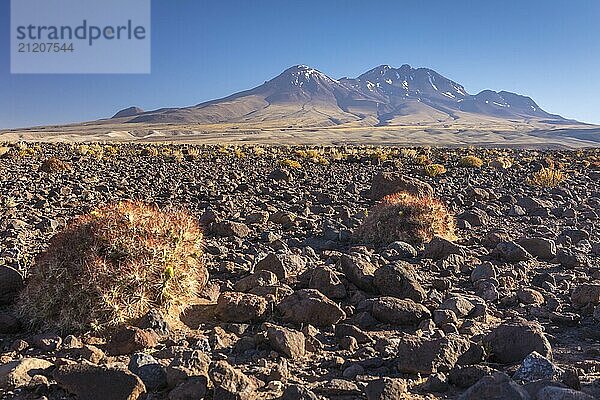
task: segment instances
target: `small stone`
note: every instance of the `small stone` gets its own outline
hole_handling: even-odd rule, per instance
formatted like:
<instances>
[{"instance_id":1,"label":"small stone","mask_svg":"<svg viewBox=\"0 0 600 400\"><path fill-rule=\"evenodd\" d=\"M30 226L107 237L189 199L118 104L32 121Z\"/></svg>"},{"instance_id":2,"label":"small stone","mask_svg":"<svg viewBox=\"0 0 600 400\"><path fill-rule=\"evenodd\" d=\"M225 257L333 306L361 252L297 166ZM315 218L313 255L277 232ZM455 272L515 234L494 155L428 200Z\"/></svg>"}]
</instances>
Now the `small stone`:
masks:
<instances>
[{"instance_id":1,"label":"small stone","mask_svg":"<svg viewBox=\"0 0 600 400\"><path fill-rule=\"evenodd\" d=\"M156 310L151 310L143 316L138 325L141 329L151 329L159 335L164 336L168 335L170 331L170 327L163 314Z\"/></svg>"},{"instance_id":2,"label":"small stone","mask_svg":"<svg viewBox=\"0 0 600 400\"><path fill-rule=\"evenodd\" d=\"M571 295L571 301L573 305L577 307L581 307L585 306L589 304L594 305L600 304L600 283L586 283L575 287Z\"/></svg>"},{"instance_id":3,"label":"small stone","mask_svg":"<svg viewBox=\"0 0 600 400\"><path fill-rule=\"evenodd\" d=\"M219 236L226 237L232 237L243 238L247 237L250 233L250 229L244 224L239 222L226 221L222 221L213 225L212 230L214 234Z\"/></svg>"},{"instance_id":4,"label":"small stone","mask_svg":"<svg viewBox=\"0 0 600 400\"><path fill-rule=\"evenodd\" d=\"M285 280L288 276L300 274L306 267L306 261L300 256L293 254L283 254L271 253L258 262L255 268L255 272L263 271L264 270L269 271L275 274L279 280Z\"/></svg>"},{"instance_id":5,"label":"small stone","mask_svg":"<svg viewBox=\"0 0 600 400\"><path fill-rule=\"evenodd\" d=\"M52 352L57 350L61 347L62 343L61 337L56 335L50 334L42 334L38 335L32 336L31 343L34 347L46 352Z\"/></svg>"},{"instance_id":6,"label":"small stone","mask_svg":"<svg viewBox=\"0 0 600 400\"><path fill-rule=\"evenodd\" d=\"M359 288L368 292L374 292L375 288L373 284L374 274L377 268L370 262L361 257L350 255L342 255L336 265L337 268L342 270L348 280Z\"/></svg>"},{"instance_id":7,"label":"small stone","mask_svg":"<svg viewBox=\"0 0 600 400\"><path fill-rule=\"evenodd\" d=\"M525 250L524 248L513 241L505 241L507 242L502 242L497 245L493 252L494 255L503 260L514 263L521 261L525 261L531 259L532 255Z\"/></svg>"},{"instance_id":8,"label":"small stone","mask_svg":"<svg viewBox=\"0 0 600 400\"><path fill-rule=\"evenodd\" d=\"M472 400L495 399L528 400L532 400L526 390L509 378L509 376L501 372L496 372L491 375L483 377L460 396L458 400Z\"/></svg>"}]
</instances>

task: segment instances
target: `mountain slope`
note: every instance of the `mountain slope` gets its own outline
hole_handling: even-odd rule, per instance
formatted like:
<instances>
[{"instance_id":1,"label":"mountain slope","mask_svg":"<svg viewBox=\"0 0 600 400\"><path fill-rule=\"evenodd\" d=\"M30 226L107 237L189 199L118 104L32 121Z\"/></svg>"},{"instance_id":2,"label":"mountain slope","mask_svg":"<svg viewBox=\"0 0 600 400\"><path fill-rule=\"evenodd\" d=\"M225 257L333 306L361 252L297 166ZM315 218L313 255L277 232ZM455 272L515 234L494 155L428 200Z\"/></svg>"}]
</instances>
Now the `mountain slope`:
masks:
<instances>
[{"instance_id":1,"label":"mountain slope","mask_svg":"<svg viewBox=\"0 0 600 400\"><path fill-rule=\"evenodd\" d=\"M561 124L573 122L542 110L531 98L506 91L497 92L486 90L474 95L467 93L463 86L428 68L413 68L407 64L397 68L386 65L379 66L355 78L333 79L313 68L303 65L297 65L286 70L276 77L255 88L223 98L184 108L163 109L146 112L119 112L114 117L122 122L145 123L187 123L210 124L234 123L263 124L282 127L320 127L350 124L354 126L377 126L422 124L431 123L458 124L464 121L511 122L538 122L546 124Z\"/></svg>"}]
</instances>

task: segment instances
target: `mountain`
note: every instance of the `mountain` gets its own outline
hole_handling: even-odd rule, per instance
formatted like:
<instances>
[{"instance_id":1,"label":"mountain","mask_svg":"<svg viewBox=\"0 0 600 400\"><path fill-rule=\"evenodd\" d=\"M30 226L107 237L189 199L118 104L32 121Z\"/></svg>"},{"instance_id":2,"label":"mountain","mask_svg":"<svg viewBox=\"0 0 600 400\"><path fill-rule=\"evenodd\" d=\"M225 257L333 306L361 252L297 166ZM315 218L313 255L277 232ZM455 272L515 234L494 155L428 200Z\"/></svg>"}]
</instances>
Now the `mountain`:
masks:
<instances>
[{"instance_id":1,"label":"mountain","mask_svg":"<svg viewBox=\"0 0 600 400\"><path fill-rule=\"evenodd\" d=\"M430 69L413 67L406 65L396 68L386 65L376 67L355 78L334 79L315 69L304 65L298 65L287 69L274 78L257 87L223 98L184 108L173 108L144 112L136 108L125 109L112 117L122 122L141 123L217 124L228 123L255 123L284 127L322 127L349 124L353 126L377 126L423 124L433 123L456 124L466 121L526 123L563 124L575 122L542 110L531 98L510 92L485 90L475 95L469 94L462 85L449 79Z\"/></svg>"}]
</instances>

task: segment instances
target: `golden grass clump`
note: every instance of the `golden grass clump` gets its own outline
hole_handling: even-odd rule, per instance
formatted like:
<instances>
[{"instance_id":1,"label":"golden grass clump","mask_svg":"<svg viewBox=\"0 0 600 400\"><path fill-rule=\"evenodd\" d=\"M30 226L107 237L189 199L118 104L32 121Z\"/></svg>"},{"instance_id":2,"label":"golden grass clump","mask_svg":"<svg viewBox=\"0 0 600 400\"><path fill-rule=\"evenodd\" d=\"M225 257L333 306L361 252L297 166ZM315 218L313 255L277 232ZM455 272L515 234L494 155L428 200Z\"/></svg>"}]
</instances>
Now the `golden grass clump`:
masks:
<instances>
[{"instance_id":1,"label":"golden grass clump","mask_svg":"<svg viewBox=\"0 0 600 400\"><path fill-rule=\"evenodd\" d=\"M535 172L526 180L529 185L544 187L556 187L561 183L567 178L566 174L561 171L557 169L551 168L541 168L539 171Z\"/></svg>"},{"instance_id":2,"label":"golden grass clump","mask_svg":"<svg viewBox=\"0 0 600 400\"><path fill-rule=\"evenodd\" d=\"M301 164L297 161L289 159L284 159L279 162L280 166L295 169L299 169L301 168Z\"/></svg>"},{"instance_id":3,"label":"golden grass clump","mask_svg":"<svg viewBox=\"0 0 600 400\"><path fill-rule=\"evenodd\" d=\"M453 217L442 202L432 197L419 197L411 195L405 192L385 196L380 203L371 208L367 217L358 228L355 234L356 239L364 243L387 244L397 241L403 241L415 244L426 242L432 239L435 234L449 240L455 240L455 222Z\"/></svg>"},{"instance_id":4,"label":"golden grass clump","mask_svg":"<svg viewBox=\"0 0 600 400\"><path fill-rule=\"evenodd\" d=\"M431 177L435 177L446 173L447 171L444 165L438 164L431 164L424 166L424 172L427 176Z\"/></svg>"},{"instance_id":5,"label":"golden grass clump","mask_svg":"<svg viewBox=\"0 0 600 400\"><path fill-rule=\"evenodd\" d=\"M482 167L483 163L483 160L476 156L470 155L468 156L462 157L459 161L458 165L461 167L478 168Z\"/></svg>"},{"instance_id":6,"label":"golden grass clump","mask_svg":"<svg viewBox=\"0 0 600 400\"><path fill-rule=\"evenodd\" d=\"M34 327L63 331L75 331L102 330L139 318L151 309L158 309L173 317L177 317L204 286L209 278L201 258L202 232L196 220L188 212L171 210L163 211L140 202L121 202L96 209L88 214L76 218L61 232L51 239L48 249L39 256L18 302L18 309L22 317Z\"/></svg>"},{"instance_id":7,"label":"golden grass clump","mask_svg":"<svg viewBox=\"0 0 600 400\"><path fill-rule=\"evenodd\" d=\"M67 171L71 171L73 169L69 163L63 161L56 157L51 157L48 159L43 161L40 167L40 170L46 173L54 173Z\"/></svg>"}]
</instances>

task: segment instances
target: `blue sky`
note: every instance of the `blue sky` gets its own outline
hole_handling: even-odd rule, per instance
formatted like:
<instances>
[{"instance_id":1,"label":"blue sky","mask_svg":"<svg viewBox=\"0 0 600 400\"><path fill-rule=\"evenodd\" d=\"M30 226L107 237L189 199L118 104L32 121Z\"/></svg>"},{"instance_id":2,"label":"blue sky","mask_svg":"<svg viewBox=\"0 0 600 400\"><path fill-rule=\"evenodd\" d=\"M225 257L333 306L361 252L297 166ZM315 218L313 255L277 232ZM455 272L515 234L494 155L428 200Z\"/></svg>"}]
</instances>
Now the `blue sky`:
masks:
<instances>
[{"instance_id":1,"label":"blue sky","mask_svg":"<svg viewBox=\"0 0 600 400\"><path fill-rule=\"evenodd\" d=\"M11 75L9 55L9 0L0 0L0 128L82 121L107 117L130 105L136 105L148 110L168 106L185 106L220 97L256 86L273 77L291 65L308 64L335 78L357 75L380 64L399 66L406 63L416 67L428 67L464 85L469 93L476 93L484 89L506 90L529 95L548 111L587 122L600 123L600 1L595 0L413 1L392 0L368 1L224 0L216 2L192 0L156 0L152 2L152 73L148 75Z\"/></svg>"}]
</instances>

